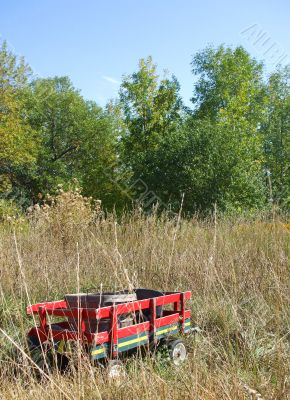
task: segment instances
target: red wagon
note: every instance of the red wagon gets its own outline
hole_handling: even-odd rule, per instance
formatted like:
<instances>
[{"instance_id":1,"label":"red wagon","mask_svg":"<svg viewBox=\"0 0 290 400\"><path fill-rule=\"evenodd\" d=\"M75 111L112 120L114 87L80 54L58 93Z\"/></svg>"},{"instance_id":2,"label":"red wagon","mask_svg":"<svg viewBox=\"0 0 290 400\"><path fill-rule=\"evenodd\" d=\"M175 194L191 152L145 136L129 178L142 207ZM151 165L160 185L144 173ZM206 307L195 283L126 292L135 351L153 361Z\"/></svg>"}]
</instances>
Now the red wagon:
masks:
<instances>
[{"instance_id":1,"label":"red wagon","mask_svg":"<svg viewBox=\"0 0 290 400\"><path fill-rule=\"evenodd\" d=\"M76 348L76 343L95 362L106 362L111 368L116 369L120 364L120 360L141 348L150 350L162 345L167 346L171 359L177 366L185 360L187 353L183 340L174 336L190 333L190 311L186 306L186 302L191 296L191 292L163 292L147 289L135 289L130 296L129 292L124 291L111 293L81 294L66 296L64 300L34 304L27 307L27 314L39 316L39 326L34 326L28 333L28 340L30 351L34 361L41 367L45 365L51 366L52 360L56 360L59 368L65 367L71 354ZM52 323L51 317L63 317L63 321Z\"/></svg>"}]
</instances>

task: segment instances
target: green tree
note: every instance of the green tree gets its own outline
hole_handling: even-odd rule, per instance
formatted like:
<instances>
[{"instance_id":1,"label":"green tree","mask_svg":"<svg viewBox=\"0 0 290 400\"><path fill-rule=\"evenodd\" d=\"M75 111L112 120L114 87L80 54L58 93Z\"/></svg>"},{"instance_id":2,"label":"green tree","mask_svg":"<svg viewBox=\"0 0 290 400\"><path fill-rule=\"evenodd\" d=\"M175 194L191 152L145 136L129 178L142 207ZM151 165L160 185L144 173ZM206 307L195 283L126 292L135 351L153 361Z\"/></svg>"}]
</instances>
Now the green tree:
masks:
<instances>
[{"instance_id":1,"label":"green tree","mask_svg":"<svg viewBox=\"0 0 290 400\"><path fill-rule=\"evenodd\" d=\"M40 133L42 144L37 163L38 168L37 175L39 187L48 189L53 185L59 183L63 183L75 176L74 161L84 133L87 114L87 108L85 102L80 95L73 87L68 77L56 77L47 79L38 79L33 82L31 96L28 103L29 111L29 120L32 127Z\"/></svg>"},{"instance_id":2,"label":"green tree","mask_svg":"<svg viewBox=\"0 0 290 400\"><path fill-rule=\"evenodd\" d=\"M12 188L16 180L17 170L31 166L34 162L36 158L38 149L38 138L36 133L29 124L25 110L25 98L31 74L31 70L25 63L23 59L18 60L18 58L10 52L5 41L0 48L0 189L2 192Z\"/></svg>"},{"instance_id":3,"label":"green tree","mask_svg":"<svg viewBox=\"0 0 290 400\"><path fill-rule=\"evenodd\" d=\"M59 183L67 184L73 178L77 178L83 187L85 194L104 200L106 206L112 207L116 200L117 195L113 185L115 177L116 149L116 141L115 132L109 115L93 102L85 101L78 91L74 88L68 77L56 77L48 79L39 79L33 82L31 96L29 103L29 118L31 126L40 133L42 144L33 181L35 186L34 193L53 190Z\"/></svg>"},{"instance_id":4,"label":"green tree","mask_svg":"<svg viewBox=\"0 0 290 400\"><path fill-rule=\"evenodd\" d=\"M119 131L115 123L115 118L110 109L104 111L93 102L87 102L86 104L89 110L89 114L86 128L85 139L79 149L76 166L80 174L80 178L84 189L84 193L95 198L101 199L105 208L111 210L114 208L118 210L123 209L127 201L126 195L123 190L125 186L124 181L124 175L120 166L118 155L118 143Z\"/></svg>"},{"instance_id":5,"label":"green tree","mask_svg":"<svg viewBox=\"0 0 290 400\"><path fill-rule=\"evenodd\" d=\"M210 47L199 53L193 58L192 65L193 71L198 77L194 92L194 96L192 100L195 105L195 109L192 117L194 121L205 122L206 129L203 129L203 136L204 146L209 146L208 150L202 150L208 153L208 159L204 166L200 165L200 169L207 170L209 175L218 175L215 179L216 183L207 188L211 199L219 198L221 207L226 208L261 207L264 201L263 152L263 138L261 132L261 124L264 118L265 110L265 86L262 78L263 66L254 59L241 47L234 49L221 46L216 49ZM218 168L215 154L219 154ZM198 139L200 133L196 130ZM211 127L207 128L210 120Z\"/></svg>"},{"instance_id":6,"label":"green tree","mask_svg":"<svg viewBox=\"0 0 290 400\"><path fill-rule=\"evenodd\" d=\"M241 157L238 137L232 137L231 131L208 120L189 117L181 128L169 136L156 152L150 153L151 159L149 165L154 165L154 169L148 170L148 176L151 172L150 181L155 190L154 191L158 199L174 212L178 212L183 197L183 211L187 213L199 212L204 213L211 211L215 202L221 210L240 210L263 205L264 189L261 183L261 178L258 173L255 180L252 172L241 167ZM251 173L251 180L247 177Z\"/></svg>"},{"instance_id":7,"label":"green tree","mask_svg":"<svg viewBox=\"0 0 290 400\"><path fill-rule=\"evenodd\" d=\"M290 105L290 92L289 88L290 74L290 66L283 67L285 68L280 68L270 76L267 87L267 97L268 101L266 118L263 125L265 158L265 167L269 176L269 195L276 204L281 205L285 204L290 195Z\"/></svg>"},{"instance_id":8,"label":"green tree","mask_svg":"<svg viewBox=\"0 0 290 400\"><path fill-rule=\"evenodd\" d=\"M182 104L179 94L179 85L175 77L160 79L157 73L156 66L153 62L151 57L140 60L138 71L124 78L120 91L120 105L122 110L125 126L121 136L121 153L122 159L132 175L131 182L137 195L144 190L145 185L150 191L156 191L157 177L159 176L154 164L155 157L154 155L168 138L177 128L181 124ZM139 188L137 182L141 183Z\"/></svg>"},{"instance_id":9,"label":"green tree","mask_svg":"<svg viewBox=\"0 0 290 400\"><path fill-rule=\"evenodd\" d=\"M257 121L261 121L261 114L263 113L265 102L265 86L263 82L263 65L250 56L248 52L242 47L238 47L234 49L222 45L217 48L209 47L198 53L193 57L192 64L192 71L198 78L194 88L194 94L192 101L196 108L195 115L199 118L205 117L223 125L227 124L233 128L236 127L245 131L249 130L257 129Z\"/></svg>"}]
</instances>

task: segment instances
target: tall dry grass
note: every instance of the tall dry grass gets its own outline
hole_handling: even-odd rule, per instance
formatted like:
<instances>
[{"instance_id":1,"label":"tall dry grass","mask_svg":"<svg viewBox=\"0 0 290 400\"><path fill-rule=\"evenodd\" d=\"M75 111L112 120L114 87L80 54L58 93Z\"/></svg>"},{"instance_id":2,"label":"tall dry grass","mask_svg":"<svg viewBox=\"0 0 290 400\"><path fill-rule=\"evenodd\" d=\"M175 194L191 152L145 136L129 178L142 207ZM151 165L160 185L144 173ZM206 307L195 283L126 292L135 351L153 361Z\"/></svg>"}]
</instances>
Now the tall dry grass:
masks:
<instances>
[{"instance_id":1,"label":"tall dry grass","mask_svg":"<svg viewBox=\"0 0 290 400\"><path fill-rule=\"evenodd\" d=\"M39 381L32 375L33 365L23 357L13 358L13 346L8 338L0 334L0 399L7 399L157 399L290 399L290 314L289 231L281 221L237 221L223 220L210 221L169 219L165 216L146 216L139 212L121 218L96 216L89 222L86 207L77 213L59 205L19 222L8 223L0 225L0 328L22 348L25 334L32 322L24 314L26 303L61 298L65 293L75 292L78 283L82 290L102 287L117 288L133 285L168 290L192 290L191 308L194 324L200 327L201 332L188 338L189 358L180 370L151 358L130 360L128 376L120 383L108 381L104 371L91 367L84 359L79 370L63 376L57 373ZM74 207L84 201L79 197Z\"/></svg>"}]
</instances>

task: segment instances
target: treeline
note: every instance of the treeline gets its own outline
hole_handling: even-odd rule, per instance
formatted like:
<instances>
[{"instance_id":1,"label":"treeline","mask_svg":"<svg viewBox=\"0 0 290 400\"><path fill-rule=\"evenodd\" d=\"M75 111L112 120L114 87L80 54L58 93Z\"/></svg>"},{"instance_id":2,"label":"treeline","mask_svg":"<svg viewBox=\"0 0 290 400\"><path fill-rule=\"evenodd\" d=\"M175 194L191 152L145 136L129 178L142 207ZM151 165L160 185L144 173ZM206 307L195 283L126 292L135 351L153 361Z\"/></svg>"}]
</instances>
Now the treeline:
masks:
<instances>
[{"instance_id":1,"label":"treeline","mask_svg":"<svg viewBox=\"0 0 290 400\"><path fill-rule=\"evenodd\" d=\"M194 56L191 64L192 72L196 77L193 89L192 108L185 107L179 92L179 81L173 76L160 77L151 58L141 59L137 71L123 78L118 97L102 108L92 101L85 100L67 77L57 77L46 79L35 79L28 65L9 51L5 42L0 49L0 174L1 208L12 201L23 208L42 200L47 193L53 193L60 184L69 188L73 181L77 180L85 195L102 200L104 209L131 207L136 200L143 208L149 208L158 203L160 208L168 207L176 212L182 203L183 211L190 213L211 211L214 205L227 212L268 208L274 204L283 208L289 205L290 96L289 87L289 67L279 68L265 79L262 63L254 59L241 47L233 48L222 46L216 48L208 47Z\"/></svg>"}]
</instances>

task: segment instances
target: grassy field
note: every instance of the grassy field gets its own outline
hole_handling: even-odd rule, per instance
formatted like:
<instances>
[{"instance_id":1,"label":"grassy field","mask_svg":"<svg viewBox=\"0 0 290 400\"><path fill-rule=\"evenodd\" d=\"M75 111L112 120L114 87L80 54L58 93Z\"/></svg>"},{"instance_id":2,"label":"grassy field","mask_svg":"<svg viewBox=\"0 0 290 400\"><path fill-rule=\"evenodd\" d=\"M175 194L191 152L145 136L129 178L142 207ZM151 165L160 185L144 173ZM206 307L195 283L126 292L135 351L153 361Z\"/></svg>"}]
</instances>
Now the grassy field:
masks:
<instances>
[{"instance_id":1,"label":"grassy field","mask_svg":"<svg viewBox=\"0 0 290 400\"><path fill-rule=\"evenodd\" d=\"M280 221L211 220L206 221L169 219L165 217L145 216L139 213L117 219L113 216L92 221L86 206L76 211L63 204L58 210L40 213L39 217L4 223L0 226L0 329L0 399L50 399L217 399L290 399L290 314L289 231L286 225ZM104 371L91 367L85 359L77 359L78 368L66 375L54 374L37 381L30 360L15 360L11 338L23 349L25 333L33 322L25 316L25 307L30 302L62 298L65 293L99 287L102 285L114 289L131 285L171 290L191 290L193 295L190 303L194 324L200 327L200 332L187 338L189 356L184 366L178 369L156 358L135 359L128 362L128 374L122 382L109 382Z\"/></svg>"}]
</instances>

